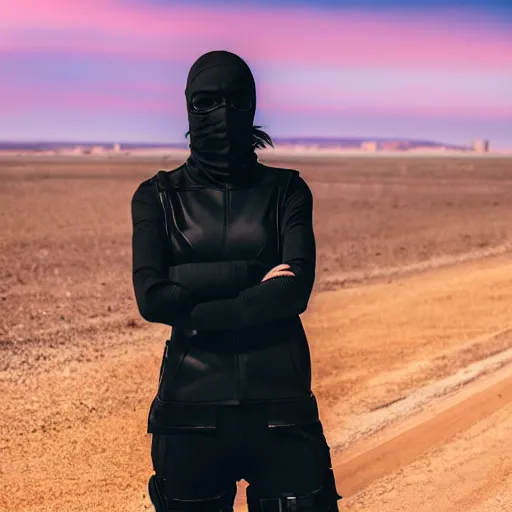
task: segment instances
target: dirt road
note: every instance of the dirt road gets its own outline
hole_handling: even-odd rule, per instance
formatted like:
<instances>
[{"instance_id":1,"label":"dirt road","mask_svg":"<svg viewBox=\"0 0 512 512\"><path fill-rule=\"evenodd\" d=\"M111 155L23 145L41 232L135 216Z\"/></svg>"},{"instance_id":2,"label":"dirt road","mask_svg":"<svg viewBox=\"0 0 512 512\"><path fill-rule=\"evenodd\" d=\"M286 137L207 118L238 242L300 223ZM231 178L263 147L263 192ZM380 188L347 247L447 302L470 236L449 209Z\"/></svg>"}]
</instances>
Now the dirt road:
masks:
<instances>
[{"instance_id":1,"label":"dirt road","mask_svg":"<svg viewBox=\"0 0 512 512\"><path fill-rule=\"evenodd\" d=\"M472 245L468 251L437 248L427 259L400 255L399 245L416 239L408 224L391 238L385 264L356 267L356 260L366 257L368 237L340 253L339 266L323 273L303 320L312 350L313 380L341 494L340 511L471 512L510 511L512 504L512 456L509 447L512 431L511 376L512 348L512 254L508 251L509 235L501 223L504 212L491 202L510 186L512 175L504 171L502 182L491 168L489 181L478 175L489 198L488 210L478 198ZM37 168L36 178L12 179L0 191L3 223L0 228L0 305L0 387L2 394L0 425L0 512L140 512L151 509L145 489L151 471L150 436L145 433L148 406L156 390L158 369L168 327L142 321L136 312L129 281L130 261L128 210L125 203L137 179L43 178ZM467 195L468 182L456 173L450 192L461 206L476 199L480 185ZM438 209L435 223L424 203L412 215L427 235L444 214ZM320 215L328 215L330 200L319 182L316 191ZM494 242L483 248L478 245L486 226L492 226ZM327 232L319 235L320 253L329 252ZM236 505L243 508L245 482L240 482ZM344 254L351 262L349 279L343 263ZM402 184L394 193L407 195L409 189ZM53 219L60 229L52 232L47 218ZM482 249L499 255L482 259ZM447 231L459 229L447 219ZM366 184L375 193L376 184ZM415 179L421 185L421 172Z\"/></svg>"},{"instance_id":2,"label":"dirt road","mask_svg":"<svg viewBox=\"0 0 512 512\"><path fill-rule=\"evenodd\" d=\"M508 372L512 355L506 351L512 346L507 331L487 338L511 317L512 291L512 257L502 257L431 272L389 283L320 294L305 323L312 342L318 396L341 492L347 496L343 503L346 510L412 510L483 511L472 497L484 483L488 499L507 499L506 479L512 468L512 458L507 448L512 426L510 385L489 392L484 401L473 395L473 401L443 422L440 416L431 424L389 446L367 454L363 461L344 462L344 451L388 425L392 425L464 387L464 378L460 377L431 393L418 393L408 406L374 418L370 417L386 405L452 376L476 362L482 367L466 380L471 383L500 369ZM29 352L29 359L38 361L38 371L25 372L22 365L3 376L4 414L2 420L2 510L13 512L101 510L144 510L143 489L150 470L149 437L144 433L147 408L155 388L158 365L166 329L150 325L124 332L116 322L105 323L97 343L84 346L61 346L58 355L41 347ZM418 498L419 489L432 495L446 508L431 508L427 500ZM321 330L329 323L336 326L337 339ZM488 304L489 310L476 319L474 310L482 304ZM438 431L435 441L426 440L431 428ZM449 317L458 328L449 330L444 324ZM449 312L445 300L448 289L451 297ZM459 422L454 430L449 430L454 420ZM409 348L409 339L414 339L414 348ZM243 483L237 503L243 498ZM383 296L393 297L382 303Z\"/></svg>"},{"instance_id":3,"label":"dirt road","mask_svg":"<svg viewBox=\"0 0 512 512\"><path fill-rule=\"evenodd\" d=\"M512 431L512 380L511 369L508 365L504 372L499 372L500 381L481 390L483 384L469 387L474 394L439 414L430 416L420 415L421 423L389 439L346 462L340 461L334 465L336 474L345 487L347 499L345 510L350 511L436 511L457 512L461 511L482 512L508 511L512 502L512 459L509 448Z\"/></svg>"}]
</instances>

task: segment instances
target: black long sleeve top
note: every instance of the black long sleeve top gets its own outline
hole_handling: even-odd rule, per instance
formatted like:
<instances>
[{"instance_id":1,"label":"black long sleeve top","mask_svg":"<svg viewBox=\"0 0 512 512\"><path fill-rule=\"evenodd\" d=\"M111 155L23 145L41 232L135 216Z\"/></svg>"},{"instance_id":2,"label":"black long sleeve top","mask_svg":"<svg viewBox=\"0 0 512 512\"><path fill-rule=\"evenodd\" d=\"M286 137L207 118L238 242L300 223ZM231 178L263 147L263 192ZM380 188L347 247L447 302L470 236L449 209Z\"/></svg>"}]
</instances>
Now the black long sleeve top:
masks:
<instances>
[{"instance_id":1,"label":"black long sleeve top","mask_svg":"<svg viewBox=\"0 0 512 512\"><path fill-rule=\"evenodd\" d=\"M282 250L282 263L289 264L294 276L279 276L260 283L261 279L270 268L265 268L258 261L222 261L173 265L164 224L164 214L156 192L149 180L140 184L132 197L131 206L133 228L132 245L133 267L133 282L137 304L141 314L146 320L189 329L210 330L240 329L300 314L306 309L315 278L316 250L313 228L313 198L310 188L297 172L292 178L286 194L281 222Z\"/></svg>"}]
</instances>

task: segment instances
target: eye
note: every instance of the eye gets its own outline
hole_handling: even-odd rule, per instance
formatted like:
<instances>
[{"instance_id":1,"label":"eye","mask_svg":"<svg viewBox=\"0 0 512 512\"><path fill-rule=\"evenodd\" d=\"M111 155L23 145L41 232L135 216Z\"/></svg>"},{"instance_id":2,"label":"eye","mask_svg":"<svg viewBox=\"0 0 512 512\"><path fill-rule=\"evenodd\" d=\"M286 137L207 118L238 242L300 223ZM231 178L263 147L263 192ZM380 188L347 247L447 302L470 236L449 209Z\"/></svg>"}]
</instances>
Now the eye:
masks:
<instances>
[{"instance_id":1,"label":"eye","mask_svg":"<svg viewBox=\"0 0 512 512\"><path fill-rule=\"evenodd\" d=\"M236 95L231 98L230 102L233 107L237 110L242 111L248 111L252 108L253 104L252 100L249 96L243 95Z\"/></svg>"},{"instance_id":2,"label":"eye","mask_svg":"<svg viewBox=\"0 0 512 512\"><path fill-rule=\"evenodd\" d=\"M210 95L198 94L192 98L192 108L197 111L206 111L211 109L218 105L219 103L218 99L214 96Z\"/></svg>"}]
</instances>

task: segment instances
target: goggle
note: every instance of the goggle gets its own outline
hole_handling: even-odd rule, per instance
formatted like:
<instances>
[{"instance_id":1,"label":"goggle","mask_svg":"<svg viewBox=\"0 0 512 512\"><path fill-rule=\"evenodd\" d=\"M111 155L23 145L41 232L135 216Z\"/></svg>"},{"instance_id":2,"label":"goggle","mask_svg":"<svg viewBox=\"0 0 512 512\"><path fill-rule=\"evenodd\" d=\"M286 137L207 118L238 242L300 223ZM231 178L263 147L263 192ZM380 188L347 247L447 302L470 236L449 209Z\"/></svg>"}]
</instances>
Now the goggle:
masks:
<instances>
[{"instance_id":1,"label":"goggle","mask_svg":"<svg viewBox=\"0 0 512 512\"><path fill-rule=\"evenodd\" d=\"M222 106L229 106L239 111L245 112L250 111L253 106L253 102L251 98L247 96L238 95L231 98L223 98L219 96L213 95L198 94L192 98L191 105L194 110L198 112L207 112Z\"/></svg>"}]
</instances>

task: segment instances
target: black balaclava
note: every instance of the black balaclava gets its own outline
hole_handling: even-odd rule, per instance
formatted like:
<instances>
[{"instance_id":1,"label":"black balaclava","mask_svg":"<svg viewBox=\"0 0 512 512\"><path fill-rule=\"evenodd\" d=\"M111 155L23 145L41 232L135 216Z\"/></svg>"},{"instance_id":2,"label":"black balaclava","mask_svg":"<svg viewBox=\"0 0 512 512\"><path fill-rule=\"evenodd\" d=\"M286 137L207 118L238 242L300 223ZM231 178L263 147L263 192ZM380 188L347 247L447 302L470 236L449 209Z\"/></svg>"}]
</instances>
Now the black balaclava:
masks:
<instances>
[{"instance_id":1,"label":"black balaclava","mask_svg":"<svg viewBox=\"0 0 512 512\"><path fill-rule=\"evenodd\" d=\"M211 51L198 58L189 71L185 93L188 113L191 155L187 163L197 173L201 173L201 178L218 185L240 184L246 182L253 173L254 163L257 159L253 146L253 124L256 106L256 94L254 78L249 67L243 59L236 55L227 51ZM192 99L198 95L213 94L223 100L215 109L205 112L197 112L192 106ZM238 96L250 98L252 105L248 111L237 110L229 102Z\"/></svg>"}]
</instances>

